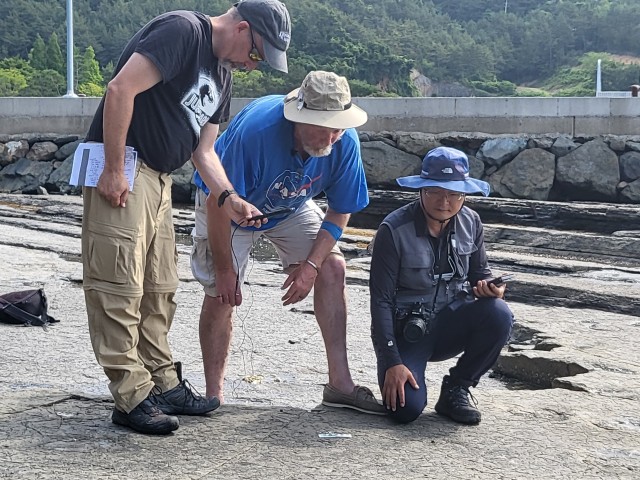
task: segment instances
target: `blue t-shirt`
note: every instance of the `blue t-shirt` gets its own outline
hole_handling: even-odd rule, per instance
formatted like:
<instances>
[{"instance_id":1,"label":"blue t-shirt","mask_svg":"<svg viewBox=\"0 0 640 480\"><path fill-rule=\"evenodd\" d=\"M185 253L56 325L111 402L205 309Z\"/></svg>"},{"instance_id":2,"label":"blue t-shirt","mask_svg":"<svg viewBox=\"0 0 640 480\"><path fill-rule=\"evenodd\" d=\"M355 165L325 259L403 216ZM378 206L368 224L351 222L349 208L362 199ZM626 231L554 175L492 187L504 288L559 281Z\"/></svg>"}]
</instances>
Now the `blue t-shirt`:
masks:
<instances>
[{"instance_id":1,"label":"blue t-shirt","mask_svg":"<svg viewBox=\"0 0 640 480\"><path fill-rule=\"evenodd\" d=\"M284 117L284 95L273 95L257 99L249 104L237 114L215 144L215 149L221 160L227 175L235 190L249 202L265 213L284 207L292 207L296 210L306 202L324 191L330 208L339 213L354 213L366 207L369 201L365 175L361 157L359 140L355 129L347 129L340 140L333 145L332 153L325 157L310 157L304 161L294 149L294 124ZM193 182L208 194L208 189L196 170ZM276 226L285 217L271 218L260 230Z\"/></svg>"}]
</instances>

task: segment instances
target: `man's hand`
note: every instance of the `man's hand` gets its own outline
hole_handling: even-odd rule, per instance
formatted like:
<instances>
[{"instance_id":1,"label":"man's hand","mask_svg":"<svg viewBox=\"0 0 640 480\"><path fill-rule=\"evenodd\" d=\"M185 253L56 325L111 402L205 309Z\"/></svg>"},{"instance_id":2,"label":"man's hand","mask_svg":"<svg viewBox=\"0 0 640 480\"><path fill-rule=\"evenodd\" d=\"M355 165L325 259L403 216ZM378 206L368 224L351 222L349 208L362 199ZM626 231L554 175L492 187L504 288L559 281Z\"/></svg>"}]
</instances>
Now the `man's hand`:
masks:
<instances>
[{"instance_id":1,"label":"man's hand","mask_svg":"<svg viewBox=\"0 0 640 480\"><path fill-rule=\"evenodd\" d=\"M223 209L230 219L234 221L235 223L244 227L248 226L252 226L259 228L269 220L266 219L254 221L249 221L250 218L261 215L261 212L253 205L245 201L238 194L232 194L223 202Z\"/></svg>"},{"instance_id":2,"label":"man's hand","mask_svg":"<svg viewBox=\"0 0 640 480\"><path fill-rule=\"evenodd\" d=\"M105 169L101 175L97 184L98 193L110 203L112 207L125 207L129 192L129 186L126 177L122 171L111 171Z\"/></svg>"},{"instance_id":3,"label":"man's hand","mask_svg":"<svg viewBox=\"0 0 640 480\"><path fill-rule=\"evenodd\" d=\"M135 99L137 95L151 88L162 80L162 75L153 60L140 53L134 52L119 72L108 84L104 102L103 124L103 138L105 154L105 168L97 185L99 194L114 207L125 207L129 192L126 178L123 171L124 163L125 144L129 127L132 119Z\"/></svg>"},{"instance_id":4,"label":"man's hand","mask_svg":"<svg viewBox=\"0 0 640 480\"><path fill-rule=\"evenodd\" d=\"M289 289L282 297L283 305L286 306L300 301L307 297L315 282L318 272L310 265L306 261L296 267L286 280L281 288L282 290Z\"/></svg>"},{"instance_id":5,"label":"man's hand","mask_svg":"<svg viewBox=\"0 0 640 480\"><path fill-rule=\"evenodd\" d=\"M404 407L405 403L404 385L408 382L415 390L419 390L419 386L411 372L403 363L386 369L384 384L381 392L385 404L387 408L396 411L397 406Z\"/></svg>"},{"instance_id":6,"label":"man's hand","mask_svg":"<svg viewBox=\"0 0 640 480\"><path fill-rule=\"evenodd\" d=\"M237 274L233 269L225 269L220 271L216 270L216 288L218 301L223 304L228 304L232 306L239 306L242 302L242 297Z\"/></svg>"},{"instance_id":7,"label":"man's hand","mask_svg":"<svg viewBox=\"0 0 640 480\"><path fill-rule=\"evenodd\" d=\"M473 288L474 295L478 298L487 297L492 297L503 298L506 287L506 283L498 287L498 286L489 283L485 280L479 280Z\"/></svg>"}]
</instances>

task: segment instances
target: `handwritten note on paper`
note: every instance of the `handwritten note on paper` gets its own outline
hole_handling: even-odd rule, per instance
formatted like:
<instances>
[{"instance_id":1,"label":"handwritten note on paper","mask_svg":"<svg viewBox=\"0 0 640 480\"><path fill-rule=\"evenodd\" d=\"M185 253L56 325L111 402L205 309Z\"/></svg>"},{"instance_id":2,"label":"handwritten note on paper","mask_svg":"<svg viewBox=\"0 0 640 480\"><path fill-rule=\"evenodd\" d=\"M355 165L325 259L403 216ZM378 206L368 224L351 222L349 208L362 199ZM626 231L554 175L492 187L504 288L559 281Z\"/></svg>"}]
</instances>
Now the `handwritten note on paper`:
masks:
<instances>
[{"instance_id":1,"label":"handwritten note on paper","mask_svg":"<svg viewBox=\"0 0 640 480\"><path fill-rule=\"evenodd\" d=\"M104 144L100 143L80 143L75 151L73 165L69 184L77 186L82 186L95 187L104 169L105 163ZM129 191L133 190L135 171L136 167L137 153L132 147L127 146L125 149L124 172L129 184Z\"/></svg>"}]
</instances>

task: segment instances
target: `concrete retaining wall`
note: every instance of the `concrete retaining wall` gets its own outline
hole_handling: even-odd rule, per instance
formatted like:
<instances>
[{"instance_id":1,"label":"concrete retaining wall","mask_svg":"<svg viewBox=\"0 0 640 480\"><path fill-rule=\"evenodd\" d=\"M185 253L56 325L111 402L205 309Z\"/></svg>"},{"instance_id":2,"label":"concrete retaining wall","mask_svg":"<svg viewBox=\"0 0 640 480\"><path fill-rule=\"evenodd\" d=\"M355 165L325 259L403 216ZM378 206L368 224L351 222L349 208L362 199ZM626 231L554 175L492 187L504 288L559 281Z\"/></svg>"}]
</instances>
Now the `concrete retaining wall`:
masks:
<instances>
[{"instance_id":1,"label":"concrete retaining wall","mask_svg":"<svg viewBox=\"0 0 640 480\"><path fill-rule=\"evenodd\" d=\"M491 134L511 134L526 133L531 134L554 133L566 134L573 137L609 134L618 135L634 135L640 133L640 98L602 98L588 97L554 98L367 98L353 99L360 106L369 113L369 121L360 129L370 131L404 131L438 133L457 131L464 132L483 132ZM0 99L0 134L12 134L32 132L46 132L62 134L84 134L99 103L99 98L36 98L6 97ZM233 99L231 106L232 116L252 99Z\"/></svg>"}]
</instances>

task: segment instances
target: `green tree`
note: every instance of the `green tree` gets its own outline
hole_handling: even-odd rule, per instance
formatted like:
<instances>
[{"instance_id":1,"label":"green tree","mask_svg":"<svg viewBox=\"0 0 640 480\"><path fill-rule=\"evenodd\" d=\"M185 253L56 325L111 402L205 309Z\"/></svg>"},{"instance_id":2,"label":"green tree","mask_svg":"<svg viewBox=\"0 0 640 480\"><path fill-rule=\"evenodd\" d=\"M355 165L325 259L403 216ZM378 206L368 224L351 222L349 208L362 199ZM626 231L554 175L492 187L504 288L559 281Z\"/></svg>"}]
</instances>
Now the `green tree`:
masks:
<instances>
[{"instance_id":1,"label":"green tree","mask_svg":"<svg viewBox=\"0 0 640 480\"><path fill-rule=\"evenodd\" d=\"M27 58L28 53L33 44L35 32L39 32L44 39L54 30L64 24L65 14L64 2L57 1L18 0L0 1L0 56L19 56L23 58Z\"/></svg>"},{"instance_id":2,"label":"green tree","mask_svg":"<svg viewBox=\"0 0 640 480\"><path fill-rule=\"evenodd\" d=\"M77 89L77 93L89 97L100 97L104 94L105 90L104 86L89 82L87 83L83 83L78 85Z\"/></svg>"},{"instance_id":3,"label":"green tree","mask_svg":"<svg viewBox=\"0 0 640 480\"><path fill-rule=\"evenodd\" d=\"M289 90L284 86L284 82L281 77L276 77L270 76L258 70L254 70L250 72L239 71L234 74L234 96L242 98L242 97L253 98L270 94L278 93L283 94L288 93Z\"/></svg>"},{"instance_id":4,"label":"green tree","mask_svg":"<svg viewBox=\"0 0 640 480\"><path fill-rule=\"evenodd\" d=\"M41 97L62 96L66 91L66 80L61 74L54 70L47 69L45 70L35 70L33 76L28 81L28 85L24 90L20 92L20 96L32 96Z\"/></svg>"},{"instance_id":5,"label":"green tree","mask_svg":"<svg viewBox=\"0 0 640 480\"><path fill-rule=\"evenodd\" d=\"M27 81L23 73L19 70L15 68L6 69L0 68L0 97L17 96L21 90L23 90L27 85Z\"/></svg>"},{"instance_id":6,"label":"green tree","mask_svg":"<svg viewBox=\"0 0 640 480\"><path fill-rule=\"evenodd\" d=\"M65 69L66 69L59 43L58 42L58 37L54 31L51 35L47 44L46 53L46 65L48 69L53 70L57 72L61 75L65 75Z\"/></svg>"},{"instance_id":7,"label":"green tree","mask_svg":"<svg viewBox=\"0 0 640 480\"><path fill-rule=\"evenodd\" d=\"M353 80L349 80L351 95L354 97L358 97L375 96L381 92L374 86L364 81L356 79L351 79Z\"/></svg>"},{"instance_id":8,"label":"green tree","mask_svg":"<svg viewBox=\"0 0 640 480\"><path fill-rule=\"evenodd\" d=\"M8 57L0 60L0 96L21 96L28 85L35 71L33 67L24 59L17 57Z\"/></svg>"},{"instance_id":9,"label":"green tree","mask_svg":"<svg viewBox=\"0 0 640 480\"><path fill-rule=\"evenodd\" d=\"M435 81L456 82L476 86L479 94L505 94L513 89L509 82L520 86L515 95L523 94L522 86L540 87L550 78L578 64L582 56L590 52L604 52L632 57L640 57L640 2L636 0L512 0L298 0L287 2L292 20L292 43L288 53L290 73L286 76L264 67L261 77L240 75L234 95L286 92L297 87L308 71L316 69L333 70L353 81L358 80L357 88L374 95L388 94L415 95L408 74L413 69ZM124 45L138 29L157 14L178 8L218 15L231 5L228 0L78 0L74 4L74 31L77 44L94 47L96 60L104 67L102 77L109 81L112 72ZM35 0L0 1L0 58L11 56L27 59L40 69L35 41L37 33L46 40L54 31L62 41L64 37L65 9L63 1ZM615 66L608 69L603 84L623 85L632 74L631 67ZM61 55L45 53L46 66L64 75L64 44ZM84 47L74 63L79 71ZM30 76L20 69L29 84ZM582 87L572 92L587 91Z\"/></svg>"},{"instance_id":10,"label":"green tree","mask_svg":"<svg viewBox=\"0 0 640 480\"><path fill-rule=\"evenodd\" d=\"M22 72L27 78L32 75L34 70L32 66L25 60L19 57L9 57L7 58L0 59L0 68L7 69L12 69L14 68Z\"/></svg>"},{"instance_id":11,"label":"green tree","mask_svg":"<svg viewBox=\"0 0 640 480\"><path fill-rule=\"evenodd\" d=\"M46 47L45 43L40 34L37 34L32 48L29 54L29 62L31 66L35 69L47 69L47 54Z\"/></svg>"},{"instance_id":12,"label":"green tree","mask_svg":"<svg viewBox=\"0 0 640 480\"><path fill-rule=\"evenodd\" d=\"M113 61L109 61L103 68L102 66L101 73L103 78L105 82L107 82L112 78L115 68Z\"/></svg>"},{"instance_id":13,"label":"green tree","mask_svg":"<svg viewBox=\"0 0 640 480\"><path fill-rule=\"evenodd\" d=\"M90 83L97 85L102 85L104 82L100 69L100 67L96 59L94 50L92 46L88 46L85 50L84 54L81 59L78 66L78 85Z\"/></svg>"}]
</instances>

